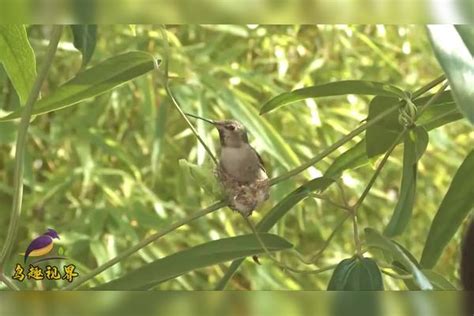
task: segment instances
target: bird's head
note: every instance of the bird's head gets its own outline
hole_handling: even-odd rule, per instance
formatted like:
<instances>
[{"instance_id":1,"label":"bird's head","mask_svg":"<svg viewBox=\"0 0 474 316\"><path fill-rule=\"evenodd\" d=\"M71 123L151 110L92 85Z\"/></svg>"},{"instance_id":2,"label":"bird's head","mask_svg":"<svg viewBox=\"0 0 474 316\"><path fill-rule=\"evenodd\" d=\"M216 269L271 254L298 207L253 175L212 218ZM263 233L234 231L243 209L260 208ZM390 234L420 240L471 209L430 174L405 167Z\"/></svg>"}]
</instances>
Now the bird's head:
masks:
<instances>
[{"instance_id":1,"label":"bird's head","mask_svg":"<svg viewBox=\"0 0 474 316\"><path fill-rule=\"evenodd\" d=\"M248 143L248 138L246 128L239 122L235 120L225 120L223 121L217 121L213 124L217 129L219 133L220 138L221 146L232 147L239 147L243 144Z\"/></svg>"},{"instance_id":2,"label":"bird's head","mask_svg":"<svg viewBox=\"0 0 474 316\"><path fill-rule=\"evenodd\" d=\"M246 128L239 122L235 120L229 120L215 121L207 119L201 117L186 113L186 115L202 120L215 126L219 133L221 145L223 147L239 147L243 144L248 143L248 139L247 132Z\"/></svg>"},{"instance_id":3,"label":"bird's head","mask_svg":"<svg viewBox=\"0 0 474 316\"><path fill-rule=\"evenodd\" d=\"M57 232L53 229L48 228L47 232L44 233L44 235L47 235L51 237L52 238L60 239L60 238Z\"/></svg>"}]
</instances>

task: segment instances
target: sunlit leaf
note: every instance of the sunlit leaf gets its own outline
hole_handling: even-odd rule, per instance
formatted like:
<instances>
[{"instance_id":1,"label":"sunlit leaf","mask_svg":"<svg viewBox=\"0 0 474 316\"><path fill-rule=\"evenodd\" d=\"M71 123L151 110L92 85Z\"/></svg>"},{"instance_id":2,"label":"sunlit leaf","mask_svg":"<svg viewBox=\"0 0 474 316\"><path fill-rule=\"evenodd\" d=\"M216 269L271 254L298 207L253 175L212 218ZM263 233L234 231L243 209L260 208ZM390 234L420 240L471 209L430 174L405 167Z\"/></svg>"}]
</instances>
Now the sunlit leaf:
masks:
<instances>
[{"instance_id":1,"label":"sunlit leaf","mask_svg":"<svg viewBox=\"0 0 474 316\"><path fill-rule=\"evenodd\" d=\"M34 52L29 43L25 27L24 25L14 24L10 25L4 24L0 24L0 63L2 63L7 74L19 96L21 104L25 104L36 77L36 61Z\"/></svg>"},{"instance_id":2,"label":"sunlit leaf","mask_svg":"<svg viewBox=\"0 0 474 316\"><path fill-rule=\"evenodd\" d=\"M363 95L373 95L404 98L404 92L395 86L378 82L358 80L348 80L346 81L340 81L304 88L281 94L273 98L265 103L260 110L260 114L264 114L280 107L291 103L309 98L337 96L350 94Z\"/></svg>"},{"instance_id":3,"label":"sunlit leaf","mask_svg":"<svg viewBox=\"0 0 474 316\"><path fill-rule=\"evenodd\" d=\"M425 268L431 269L435 266L443 251L458 229L464 220L472 210L474 206L474 185L472 185L472 179L474 179L474 149L467 156L455 174L448 190L442 201L436 214L432 222L425 245L420 263Z\"/></svg>"},{"instance_id":4,"label":"sunlit leaf","mask_svg":"<svg viewBox=\"0 0 474 316\"><path fill-rule=\"evenodd\" d=\"M150 54L142 52L130 52L112 57L80 73L72 79L56 89L49 95L43 98L36 103L33 111L33 115L38 115L61 109L78 103L86 99L94 97L106 92L150 71L156 69L157 65L157 61ZM7 121L21 117L20 111L16 111L0 119L0 121Z\"/></svg>"},{"instance_id":5,"label":"sunlit leaf","mask_svg":"<svg viewBox=\"0 0 474 316\"><path fill-rule=\"evenodd\" d=\"M415 281L422 290L432 290L433 287L426 276L422 272L417 266L404 252L397 244L382 235L375 230L371 228L366 228L365 233L367 245L370 247L381 249L388 252L393 258L393 259L398 261L407 269L413 274Z\"/></svg>"},{"instance_id":6,"label":"sunlit leaf","mask_svg":"<svg viewBox=\"0 0 474 316\"><path fill-rule=\"evenodd\" d=\"M155 261L135 270L120 278L94 288L96 290L139 290L148 289L158 284L177 277L183 274L193 270L244 257L265 253L254 234L246 235L211 241L182 251L177 252L171 255ZM263 242L269 251L278 251L288 249L292 247L290 243L279 236L263 233L260 236Z\"/></svg>"},{"instance_id":7,"label":"sunlit leaf","mask_svg":"<svg viewBox=\"0 0 474 316\"><path fill-rule=\"evenodd\" d=\"M472 46L472 39L469 39L468 42L464 42L464 37L468 38L472 33L473 26L466 26L461 29L461 35L453 25L428 25L428 31L429 35L435 55L447 76L449 82L456 102L460 110L469 120L474 125L474 88L474 62L472 52L474 49Z\"/></svg>"}]
</instances>

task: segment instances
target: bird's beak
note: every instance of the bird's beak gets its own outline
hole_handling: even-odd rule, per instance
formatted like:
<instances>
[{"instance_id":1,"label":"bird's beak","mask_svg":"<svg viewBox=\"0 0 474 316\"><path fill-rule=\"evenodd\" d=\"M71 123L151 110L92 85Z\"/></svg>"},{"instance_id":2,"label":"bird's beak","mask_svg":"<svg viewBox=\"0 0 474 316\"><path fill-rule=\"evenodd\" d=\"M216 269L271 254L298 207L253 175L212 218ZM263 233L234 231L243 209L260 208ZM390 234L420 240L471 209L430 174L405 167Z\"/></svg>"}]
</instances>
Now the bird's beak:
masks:
<instances>
[{"instance_id":1,"label":"bird's beak","mask_svg":"<svg viewBox=\"0 0 474 316\"><path fill-rule=\"evenodd\" d=\"M217 127L219 124L219 122L214 121L200 117L192 114L187 113L183 113L186 115L190 117L191 117L202 120L213 125Z\"/></svg>"}]
</instances>

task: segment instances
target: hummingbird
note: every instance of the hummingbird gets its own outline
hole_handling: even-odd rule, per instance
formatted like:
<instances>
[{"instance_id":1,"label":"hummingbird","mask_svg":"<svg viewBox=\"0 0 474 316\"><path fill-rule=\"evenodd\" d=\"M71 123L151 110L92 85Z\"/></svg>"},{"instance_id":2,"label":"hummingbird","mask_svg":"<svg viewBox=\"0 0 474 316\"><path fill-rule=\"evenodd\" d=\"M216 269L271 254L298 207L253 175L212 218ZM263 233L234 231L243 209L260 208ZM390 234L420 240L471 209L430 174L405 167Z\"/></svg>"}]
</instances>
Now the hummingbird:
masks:
<instances>
[{"instance_id":1,"label":"hummingbird","mask_svg":"<svg viewBox=\"0 0 474 316\"><path fill-rule=\"evenodd\" d=\"M220 153L219 162L222 169L241 184L249 184L258 179L263 179L268 178L262 158L257 152L249 143L247 131L245 127L239 122L235 120L229 120L215 121L206 119L192 114L184 113L188 116L202 120L215 126L219 133L221 149Z\"/></svg>"},{"instance_id":2,"label":"hummingbird","mask_svg":"<svg viewBox=\"0 0 474 316\"><path fill-rule=\"evenodd\" d=\"M269 179L262 159L255 149L249 144L248 135L245 126L236 120L230 120L214 121L191 114L185 113L187 116L202 120L214 126L218 131L221 145L218 165L216 169L218 177L228 198L230 207L245 216L249 216L255 208L269 197Z\"/></svg>"}]
</instances>

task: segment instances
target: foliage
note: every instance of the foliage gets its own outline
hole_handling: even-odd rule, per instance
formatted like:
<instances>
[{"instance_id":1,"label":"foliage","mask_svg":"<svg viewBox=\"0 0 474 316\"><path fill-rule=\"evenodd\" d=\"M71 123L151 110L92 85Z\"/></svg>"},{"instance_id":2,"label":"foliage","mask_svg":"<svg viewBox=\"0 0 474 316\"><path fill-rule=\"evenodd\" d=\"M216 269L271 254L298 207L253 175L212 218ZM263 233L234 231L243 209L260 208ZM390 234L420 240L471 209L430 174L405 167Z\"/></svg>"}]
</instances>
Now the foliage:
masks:
<instances>
[{"instance_id":1,"label":"foliage","mask_svg":"<svg viewBox=\"0 0 474 316\"><path fill-rule=\"evenodd\" d=\"M0 44L17 38L14 48L25 54L0 54L0 193L0 244L3 248L0 260L0 278L9 288L71 288L82 287L192 289L449 289L459 286L458 264L460 233L473 208L472 186L468 186L472 162L472 91L451 69L462 62L462 73L471 74L473 65L445 53L453 48L439 38L440 29L411 26L324 26L196 25L159 27L151 26L75 26L64 28L57 50L50 28L42 26L0 28ZM208 151L217 152L217 134L203 122L186 120L183 111L214 119L236 118L249 129L251 144L260 152L272 179L271 198L251 216L259 236L252 236L246 222L216 199L209 169L212 162ZM65 250L65 256L76 264L81 275L76 283L16 283L9 277L29 241L50 226L62 236L57 244ZM455 43L466 51L473 51L469 28L449 28L463 40ZM244 258L259 254L260 265ZM35 56L40 67L37 76L34 70ZM42 87L39 101L34 87ZM46 48L45 39L51 37L51 45ZM236 259L229 267L224 262Z\"/></svg>"}]
</instances>

